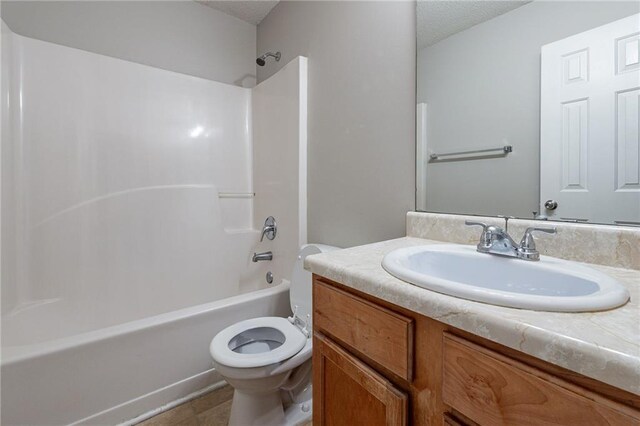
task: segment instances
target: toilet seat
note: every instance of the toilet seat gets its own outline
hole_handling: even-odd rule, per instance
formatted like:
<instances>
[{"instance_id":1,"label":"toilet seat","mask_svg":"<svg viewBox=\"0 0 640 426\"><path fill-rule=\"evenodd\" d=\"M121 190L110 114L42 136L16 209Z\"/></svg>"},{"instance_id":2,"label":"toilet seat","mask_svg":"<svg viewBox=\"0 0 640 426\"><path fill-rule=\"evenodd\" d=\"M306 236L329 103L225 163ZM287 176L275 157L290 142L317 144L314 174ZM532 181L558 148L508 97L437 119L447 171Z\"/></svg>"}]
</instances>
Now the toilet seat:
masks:
<instances>
[{"instance_id":1,"label":"toilet seat","mask_svg":"<svg viewBox=\"0 0 640 426\"><path fill-rule=\"evenodd\" d=\"M238 368L248 368L261 367L278 363L294 356L305 346L307 338L300 330L286 319L281 317L260 317L242 321L232 325L223 330L215 336L210 345L210 353L215 361L226 366ZM282 344L269 351L264 344L265 350L258 353L242 353L231 349L236 342L243 340L241 334L250 330L255 330L251 335L257 341L261 340L255 336L263 334L266 341L278 332L284 337ZM263 332L259 329L271 329Z\"/></svg>"}]
</instances>

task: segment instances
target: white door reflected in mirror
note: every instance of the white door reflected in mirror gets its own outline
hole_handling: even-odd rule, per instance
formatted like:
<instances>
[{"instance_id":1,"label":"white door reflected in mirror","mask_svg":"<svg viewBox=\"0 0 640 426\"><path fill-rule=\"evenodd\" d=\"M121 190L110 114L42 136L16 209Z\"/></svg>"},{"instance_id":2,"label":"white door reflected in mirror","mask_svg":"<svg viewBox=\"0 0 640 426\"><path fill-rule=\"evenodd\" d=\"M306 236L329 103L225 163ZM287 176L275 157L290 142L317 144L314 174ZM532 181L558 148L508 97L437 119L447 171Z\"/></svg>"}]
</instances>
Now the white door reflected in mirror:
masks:
<instances>
[{"instance_id":1,"label":"white door reflected in mirror","mask_svg":"<svg viewBox=\"0 0 640 426\"><path fill-rule=\"evenodd\" d=\"M540 194L541 200L551 200L542 206L547 217L555 219L608 223L623 222L640 224L640 159L639 138L640 62L638 52L640 48L640 13L544 46L541 50L541 161Z\"/></svg>"}]
</instances>

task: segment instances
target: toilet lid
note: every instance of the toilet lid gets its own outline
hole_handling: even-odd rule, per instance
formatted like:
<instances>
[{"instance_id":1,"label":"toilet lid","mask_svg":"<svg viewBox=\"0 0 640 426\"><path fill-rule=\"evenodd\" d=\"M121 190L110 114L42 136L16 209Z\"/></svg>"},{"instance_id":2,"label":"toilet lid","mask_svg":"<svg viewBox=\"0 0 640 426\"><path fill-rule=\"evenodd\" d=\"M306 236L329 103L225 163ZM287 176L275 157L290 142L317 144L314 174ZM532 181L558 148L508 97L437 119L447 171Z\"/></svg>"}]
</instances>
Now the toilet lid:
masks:
<instances>
[{"instance_id":1,"label":"toilet lid","mask_svg":"<svg viewBox=\"0 0 640 426\"><path fill-rule=\"evenodd\" d=\"M312 307L312 274L304 269L304 259L309 255L321 253L321 249L316 245L306 245L300 251L296 260L292 273L290 289L290 301L292 313L298 305L297 316L305 321L309 318L309 324L308 329L311 329Z\"/></svg>"},{"instance_id":2,"label":"toilet lid","mask_svg":"<svg viewBox=\"0 0 640 426\"><path fill-rule=\"evenodd\" d=\"M278 363L292 357L304 347L307 339L300 330L291 324L287 319L279 317L260 317L241 321L226 328L215 336L210 345L210 352L214 362L230 367L243 368L261 367ZM253 345L247 351L243 350L248 345Z\"/></svg>"}]
</instances>

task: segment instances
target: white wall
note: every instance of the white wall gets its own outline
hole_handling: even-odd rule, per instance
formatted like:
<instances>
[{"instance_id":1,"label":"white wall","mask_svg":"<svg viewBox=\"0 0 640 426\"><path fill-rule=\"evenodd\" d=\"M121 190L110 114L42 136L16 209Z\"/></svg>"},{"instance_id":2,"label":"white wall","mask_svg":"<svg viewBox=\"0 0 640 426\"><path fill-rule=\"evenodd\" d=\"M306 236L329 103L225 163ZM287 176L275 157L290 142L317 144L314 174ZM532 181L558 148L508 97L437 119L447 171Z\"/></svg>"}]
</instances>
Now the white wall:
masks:
<instances>
[{"instance_id":1,"label":"white wall","mask_svg":"<svg viewBox=\"0 0 640 426\"><path fill-rule=\"evenodd\" d=\"M245 87L252 87L255 83L256 26L192 1L2 1L2 18L9 26L17 34L173 71Z\"/></svg>"},{"instance_id":2,"label":"white wall","mask_svg":"<svg viewBox=\"0 0 640 426\"><path fill-rule=\"evenodd\" d=\"M415 2L334 2L316 1L302 2L282 1L258 26L258 53L280 50L283 56L279 64L269 59L266 66L257 68L259 81L263 81L299 54L308 57L309 88L308 121L309 160L308 195L309 241L346 247L405 235L405 217L407 210L414 210L415 113Z\"/></svg>"},{"instance_id":3,"label":"white wall","mask_svg":"<svg viewBox=\"0 0 640 426\"><path fill-rule=\"evenodd\" d=\"M533 211L538 211L539 183L540 46L638 12L640 2L562 2L536 1L452 36L418 52L418 102L427 102L427 125L429 149L435 152L459 151L476 147L491 147L512 144L515 151L504 158L431 164L427 165L427 207L429 211L491 215L500 214L531 217Z\"/></svg>"},{"instance_id":4,"label":"white wall","mask_svg":"<svg viewBox=\"0 0 640 426\"><path fill-rule=\"evenodd\" d=\"M261 280L269 269L274 273L274 283L291 277L291 272L301 245L307 243L307 58L297 57L275 74L252 89L253 149L253 169L255 197L254 206L254 228L261 231L267 216L274 216L277 222L278 230L276 238L271 241L266 238L255 247L256 251L273 251L273 262L260 262Z\"/></svg>"}]
</instances>

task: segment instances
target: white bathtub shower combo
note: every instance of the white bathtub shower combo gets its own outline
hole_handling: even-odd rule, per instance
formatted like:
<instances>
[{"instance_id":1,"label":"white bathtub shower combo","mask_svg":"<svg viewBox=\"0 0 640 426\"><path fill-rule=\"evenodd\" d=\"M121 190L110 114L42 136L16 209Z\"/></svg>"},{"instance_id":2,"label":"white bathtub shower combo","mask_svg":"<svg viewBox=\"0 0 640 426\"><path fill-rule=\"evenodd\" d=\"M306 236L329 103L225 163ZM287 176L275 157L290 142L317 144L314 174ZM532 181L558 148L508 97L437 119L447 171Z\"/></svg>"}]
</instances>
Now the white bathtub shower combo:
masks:
<instances>
[{"instance_id":1,"label":"white bathtub shower combo","mask_svg":"<svg viewBox=\"0 0 640 426\"><path fill-rule=\"evenodd\" d=\"M255 316L289 316L289 277L299 247L306 242L306 59L299 57L252 90L193 77L16 35L2 25L2 424L111 424L145 418L158 408L223 383L220 374L212 367L208 344L217 333L232 324ZM258 242L265 217L274 215L278 222L278 238ZM253 263L250 256L257 251L273 251L273 261ZM267 271L274 273L273 286L264 281Z\"/></svg>"}]
</instances>

